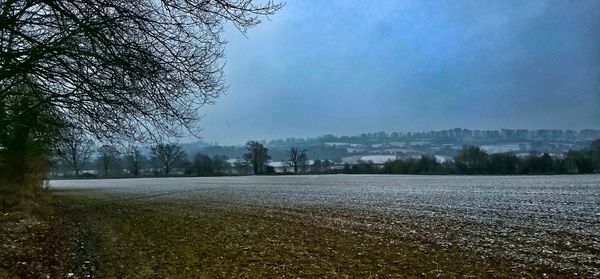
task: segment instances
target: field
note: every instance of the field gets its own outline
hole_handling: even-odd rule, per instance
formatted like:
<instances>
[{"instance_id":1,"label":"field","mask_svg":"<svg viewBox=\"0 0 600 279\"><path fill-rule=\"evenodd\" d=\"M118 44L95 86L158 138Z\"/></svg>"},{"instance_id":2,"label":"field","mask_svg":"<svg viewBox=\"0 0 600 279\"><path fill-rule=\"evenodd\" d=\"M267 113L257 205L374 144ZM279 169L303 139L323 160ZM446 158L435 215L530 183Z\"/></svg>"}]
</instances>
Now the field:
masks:
<instances>
[{"instance_id":1,"label":"field","mask_svg":"<svg viewBox=\"0 0 600 279\"><path fill-rule=\"evenodd\" d=\"M538 176L518 177L325 175L319 176L188 178L51 181L51 187L60 199L57 215L70 243L67 253L72 262L66 271L76 277L180 278L215 277L303 277L365 278L372 277L557 277L600 277L600 176Z\"/></svg>"}]
</instances>

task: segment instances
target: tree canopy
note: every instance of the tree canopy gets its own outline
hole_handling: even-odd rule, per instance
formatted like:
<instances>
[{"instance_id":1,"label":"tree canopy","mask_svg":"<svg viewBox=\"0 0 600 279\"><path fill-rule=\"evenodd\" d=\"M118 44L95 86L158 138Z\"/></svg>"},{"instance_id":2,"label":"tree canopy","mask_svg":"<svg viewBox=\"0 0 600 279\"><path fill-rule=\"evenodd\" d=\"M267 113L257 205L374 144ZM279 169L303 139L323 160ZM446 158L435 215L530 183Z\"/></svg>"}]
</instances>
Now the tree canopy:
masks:
<instances>
[{"instance_id":1,"label":"tree canopy","mask_svg":"<svg viewBox=\"0 0 600 279\"><path fill-rule=\"evenodd\" d=\"M197 133L195 122L199 118L198 107L214 101L225 89L222 72L225 40L221 36L225 23L230 22L242 32L258 24L264 18L283 6L269 1L259 5L250 0L176 0L168 1L142 0L138 1L112 0L65 0L53 1L31 0L7 0L0 3L0 99L27 95L31 91L19 90L24 85L31 86L41 93L40 102L50 106L71 126L84 129L101 140L112 140L118 137L136 140L142 140L163 134L177 135L185 131Z\"/></svg>"},{"instance_id":2,"label":"tree canopy","mask_svg":"<svg viewBox=\"0 0 600 279\"><path fill-rule=\"evenodd\" d=\"M163 170L166 176L170 175L171 171L176 164L180 162L187 157L186 153L182 150L180 145L174 144L158 144L151 148L151 159L155 164L159 168Z\"/></svg>"},{"instance_id":3,"label":"tree canopy","mask_svg":"<svg viewBox=\"0 0 600 279\"><path fill-rule=\"evenodd\" d=\"M265 164L272 158L268 154L268 149L262 144L256 141L249 141L246 145L248 152L243 155L243 159L252 166L254 174L258 174L264 171Z\"/></svg>"}]
</instances>

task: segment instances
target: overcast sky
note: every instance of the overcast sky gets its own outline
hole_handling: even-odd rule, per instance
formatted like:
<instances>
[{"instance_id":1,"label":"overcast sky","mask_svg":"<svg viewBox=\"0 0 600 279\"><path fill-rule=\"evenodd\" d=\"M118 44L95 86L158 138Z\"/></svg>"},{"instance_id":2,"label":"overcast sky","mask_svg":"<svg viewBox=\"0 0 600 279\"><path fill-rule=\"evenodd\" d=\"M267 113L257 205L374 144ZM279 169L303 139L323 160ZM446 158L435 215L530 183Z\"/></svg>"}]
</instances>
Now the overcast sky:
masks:
<instances>
[{"instance_id":1,"label":"overcast sky","mask_svg":"<svg viewBox=\"0 0 600 279\"><path fill-rule=\"evenodd\" d=\"M248 32L247 38L231 27L224 36L229 40L225 72L229 91L212 106L203 108L203 139L224 144L239 144L251 139L263 139L316 136L325 134L348 135L379 131L423 131L458 127L476 129L521 128L548 128L569 129L600 128L600 0L552 1L531 0L511 1L354 1L289 0L282 11Z\"/></svg>"}]
</instances>

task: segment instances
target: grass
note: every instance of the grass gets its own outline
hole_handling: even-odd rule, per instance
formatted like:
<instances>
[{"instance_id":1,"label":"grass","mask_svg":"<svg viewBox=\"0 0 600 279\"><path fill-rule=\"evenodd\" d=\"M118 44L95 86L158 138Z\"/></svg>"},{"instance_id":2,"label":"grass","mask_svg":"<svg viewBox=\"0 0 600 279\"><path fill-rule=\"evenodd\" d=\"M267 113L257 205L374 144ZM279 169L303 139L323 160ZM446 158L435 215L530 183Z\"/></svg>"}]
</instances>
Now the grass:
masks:
<instances>
[{"instance_id":1,"label":"grass","mask_svg":"<svg viewBox=\"0 0 600 279\"><path fill-rule=\"evenodd\" d=\"M343 231L281 216L221 209L210 205L135 200L121 201L112 199L70 195L61 197L60 213L74 230L85 230L78 235L86 238L79 247L76 266L71 268L75 274L92 274L100 278L313 278L327 278L454 277L511 277L515 275L502 263L489 260L483 261L475 256L455 248L447 248L401 240L391 235L373 235Z\"/></svg>"}]
</instances>

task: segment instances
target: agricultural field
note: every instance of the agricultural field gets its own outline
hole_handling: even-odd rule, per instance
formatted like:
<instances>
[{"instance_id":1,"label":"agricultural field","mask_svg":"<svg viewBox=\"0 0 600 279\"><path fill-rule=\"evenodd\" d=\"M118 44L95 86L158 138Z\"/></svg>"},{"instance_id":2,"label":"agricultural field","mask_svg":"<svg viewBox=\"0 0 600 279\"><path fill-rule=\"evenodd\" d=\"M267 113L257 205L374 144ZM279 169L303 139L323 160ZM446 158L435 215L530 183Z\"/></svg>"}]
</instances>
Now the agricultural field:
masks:
<instances>
[{"instance_id":1,"label":"agricultural field","mask_svg":"<svg viewBox=\"0 0 600 279\"><path fill-rule=\"evenodd\" d=\"M51 181L50 186L59 198L58 214L65 232L72 243L70 275L77 277L211 277L362 277L562 277L583 278L600 276L600 176L429 176L309 175L303 176L256 176L250 177L69 180Z\"/></svg>"}]
</instances>

